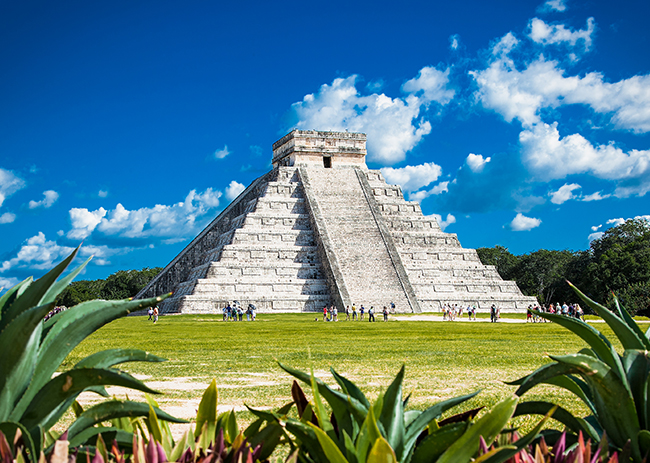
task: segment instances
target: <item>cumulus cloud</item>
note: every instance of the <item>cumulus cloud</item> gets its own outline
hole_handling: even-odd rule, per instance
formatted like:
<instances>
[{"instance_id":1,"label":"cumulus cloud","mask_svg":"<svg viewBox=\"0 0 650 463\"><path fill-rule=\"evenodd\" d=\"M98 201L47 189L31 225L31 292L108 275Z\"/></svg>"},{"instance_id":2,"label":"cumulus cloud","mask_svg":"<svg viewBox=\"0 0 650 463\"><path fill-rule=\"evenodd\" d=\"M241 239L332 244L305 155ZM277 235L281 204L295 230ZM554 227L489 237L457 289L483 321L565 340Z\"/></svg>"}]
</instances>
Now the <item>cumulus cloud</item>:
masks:
<instances>
[{"instance_id":1,"label":"cumulus cloud","mask_svg":"<svg viewBox=\"0 0 650 463\"><path fill-rule=\"evenodd\" d=\"M21 189L24 188L25 184L24 180L17 176L12 171L0 168L0 206L2 206L5 199Z\"/></svg>"},{"instance_id":2,"label":"cumulus cloud","mask_svg":"<svg viewBox=\"0 0 650 463\"><path fill-rule=\"evenodd\" d=\"M419 72L417 77L407 81L402 87L403 91L408 93L417 95L422 97L423 101L427 103L434 101L444 105L450 102L453 98L455 93L453 89L448 88L449 80L449 69L444 71L440 71L432 67L424 67Z\"/></svg>"},{"instance_id":3,"label":"cumulus cloud","mask_svg":"<svg viewBox=\"0 0 650 463\"><path fill-rule=\"evenodd\" d=\"M107 214L107 210L101 207L97 210L91 211L85 208L72 208L69 212L72 228L67 234L67 238L78 240L84 239L89 236L101 221Z\"/></svg>"},{"instance_id":4,"label":"cumulus cloud","mask_svg":"<svg viewBox=\"0 0 650 463\"><path fill-rule=\"evenodd\" d=\"M6 212L1 215L0 216L0 224L5 224L14 222L16 218L16 216L14 213Z\"/></svg>"},{"instance_id":5,"label":"cumulus cloud","mask_svg":"<svg viewBox=\"0 0 650 463\"><path fill-rule=\"evenodd\" d=\"M524 216L522 213L518 213L514 219L510 222L510 228L514 231L528 231L539 226L542 221L536 218Z\"/></svg>"},{"instance_id":6,"label":"cumulus cloud","mask_svg":"<svg viewBox=\"0 0 650 463\"><path fill-rule=\"evenodd\" d=\"M565 75L566 71L556 61L548 60L541 56L529 63L517 63L507 55L518 42L513 35L509 34L491 48L493 57L486 69L470 71L470 75L474 78L479 88L474 97L486 108L501 114L508 123L517 118L527 129L541 121L540 110L574 104L586 105L599 114L611 114L611 120L616 128L641 133L650 132L650 75L638 75L612 83L606 82L602 74L595 72L588 73L582 77Z\"/></svg>"},{"instance_id":7,"label":"cumulus cloud","mask_svg":"<svg viewBox=\"0 0 650 463\"><path fill-rule=\"evenodd\" d=\"M28 268L41 270L53 267L54 263L69 255L74 249L66 246L59 246L55 241L47 240L43 232L39 232L38 234L26 240L14 258L4 261L0 266L0 274L14 268Z\"/></svg>"},{"instance_id":8,"label":"cumulus cloud","mask_svg":"<svg viewBox=\"0 0 650 463\"><path fill-rule=\"evenodd\" d=\"M556 191L548 194L551 196L551 202L554 204L562 204L572 199L574 199L577 197L573 193L574 190L582 188L579 184L574 183L570 184L565 184Z\"/></svg>"},{"instance_id":9,"label":"cumulus cloud","mask_svg":"<svg viewBox=\"0 0 650 463\"><path fill-rule=\"evenodd\" d=\"M238 195L246 189L244 185L233 180L228 186L225 190L225 194L226 198L230 201L234 200Z\"/></svg>"},{"instance_id":10,"label":"cumulus cloud","mask_svg":"<svg viewBox=\"0 0 650 463\"><path fill-rule=\"evenodd\" d=\"M466 157L466 163L472 172L481 172L487 163L491 162L491 157L484 158L482 155L479 155L471 153Z\"/></svg>"},{"instance_id":11,"label":"cumulus cloud","mask_svg":"<svg viewBox=\"0 0 650 463\"><path fill-rule=\"evenodd\" d=\"M52 190L48 190L43 192L44 198L39 201L30 200L27 206L31 209L40 208L38 207L48 208L52 206L58 199L59 195L56 191Z\"/></svg>"},{"instance_id":12,"label":"cumulus cloud","mask_svg":"<svg viewBox=\"0 0 650 463\"><path fill-rule=\"evenodd\" d=\"M217 150L213 153L214 158L217 159L222 159L229 155L230 154L230 150L229 152L227 145L225 145L224 148Z\"/></svg>"},{"instance_id":13,"label":"cumulus cloud","mask_svg":"<svg viewBox=\"0 0 650 463\"><path fill-rule=\"evenodd\" d=\"M395 184L400 185L403 191L408 192L413 192L429 185L437 180L442 173L442 168L436 164L432 162L419 165L396 168L387 167L380 169L384 177L389 184Z\"/></svg>"},{"instance_id":14,"label":"cumulus cloud","mask_svg":"<svg viewBox=\"0 0 650 463\"><path fill-rule=\"evenodd\" d=\"M592 42L592 36L595 30L595 22L593 17L587 19L587 25L585 29L573 31L562 24L550 25L538 18L533 18L529 24L530 31L529 36L533 41L545 45L566 43L574 47L579 42L583 42L585 51L590 49Z\"/></svg>"},{"instance_id":15,"label":"cumulus cloud","mask_svg":"<svg viewBox=\"0 0 650 463\"><path fill-rule=\"evenodd\" d=\"M564 178L569 175L587 173L601 179L622 181L617 187L615 195L621 197L636 195L642 196L650 190L650 150L631 150L627 153L612 144L594 146L580 134L574 134L561 138L556 123L550 124L541 123L521 132L519 137L522 148L522 159L532 173L540 180L547 180Z\"/></svg>"},{"instance_id":16,"label":"cumulus cloud","mask_svg":"<svg viewBox=\"0 0 650 463\"><path fill-rule=\"evenodd\" d=\"M412 92L403 98L392 98L382 94L361 95L356 88L357 75L335 79L331 85L323 84L317 93L306 95L303 100L292 105L292 110L299 121L294 126L299 129L363 132L368 135L368 160L386 165L391 165L404 160L406 153L414 148L431 130L431 124L420 117L421 111L434 101L444 105L452 96L441 82L446 78L446 73L425 67L417 77L404 85Z\"/></svg>"},{"instance_id":17,"label":"cumulus cloud","mask_svg":"<svg viewBox=\"0 0 650 463\"><path fill-rule=\"evenodd\" d=\"M164 238L178 238L193 234L196 230L197 222L209 212L219 206L220 191L209 188L202 193L198 193L194 190L190 191L184 201L171 205L156 205L152 207L145 207L135 210L128 210L120 203L113 209L108 211L102 207L94 211L83 208L70 209L70 216L72 228L67 234L67 238L82 239L96 232L106 236L114 236L131 239L155 237Z\"/></svg>"},{"instance_id":18,"label":"cumulus cloud","mask_svg":"<svg viewBox=\"0 0 650 463\"><path fill-rule=\"evenodd\" d=\"M447 218L443 220L441 215L437 214L433 214L427 217L434 217L435 219L438 223L442 231L443 231L450 225L456 222L456 218L451 214L447 214Z\"/></svg>"}]
</instances>

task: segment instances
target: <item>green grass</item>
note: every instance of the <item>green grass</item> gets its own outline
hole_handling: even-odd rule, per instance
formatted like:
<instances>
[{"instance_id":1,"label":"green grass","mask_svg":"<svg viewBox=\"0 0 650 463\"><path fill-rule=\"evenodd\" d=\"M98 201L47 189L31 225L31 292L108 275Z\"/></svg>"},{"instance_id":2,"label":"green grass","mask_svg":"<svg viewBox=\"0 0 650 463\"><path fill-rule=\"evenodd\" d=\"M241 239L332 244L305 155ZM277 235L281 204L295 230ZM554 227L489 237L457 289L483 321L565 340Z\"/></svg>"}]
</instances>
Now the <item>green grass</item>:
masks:
<instances>
[{"instance_id":1,"label":"green grass","mask_svg":"<svg viewBox=\"0 0 650 463\"><path fill-rule=\"evenodd\" d=\"M126 364L122 367L131 373L148 376L144 382L178 380L207 384L214 377L218 382L220 404L238 405L247 404L254 407L278 407L289 400L292 379L278 367L277 361L307 371L312 367L318 376L331 383L330 366L354 381L372 398L388 385L402 364L406 365L405 392L411 394L410 407L423 408L443 399L481 389L482 393L463 407L490 406L516 389L502 382L522 377L548 361L547 354L575 353L587 344L556 324L458 323L405 320L372 323L364 322L315 323L315 314L261 314L256 322L222 322L221 317L208 315L163 316L155 326L144 317L128 317L111 323L88 338L66 360L64 367L70 367L83 357L99 350L118 347L139 348L167 358L167 362L157 364L145 363ZM526 399L557 400L570 410L580 413L585 411L577 400L555 388L545 386L525 395ZM202 391L201 385L164 394L161 399L169 403L200 398ZM612 334L603 323L595 327L613 340Z\"/></svg>"}]
</instances>

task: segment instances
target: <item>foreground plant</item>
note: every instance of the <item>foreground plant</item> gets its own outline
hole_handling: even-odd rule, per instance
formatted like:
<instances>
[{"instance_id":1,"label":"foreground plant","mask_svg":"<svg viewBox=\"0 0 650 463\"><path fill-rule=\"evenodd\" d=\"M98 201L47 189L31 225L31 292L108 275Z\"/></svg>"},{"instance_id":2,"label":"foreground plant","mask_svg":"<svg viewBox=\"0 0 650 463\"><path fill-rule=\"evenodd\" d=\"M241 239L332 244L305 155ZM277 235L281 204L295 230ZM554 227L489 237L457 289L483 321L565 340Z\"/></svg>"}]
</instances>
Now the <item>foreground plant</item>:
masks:
<instances>
[{"instance_id":1,"label":"foreground plant","mask_svg":"<svg viewBox=\"0 0 650 463\"><path fill-rule=\"evenodd\" d=\"M628 453L634 462L644 461L650 452L650 361L649 354L650 346L649 331L644 333L626 310L621 308L618 300L614 294L615 313L595 302L571 285L578 295L612 330L624 349L623 354L619 355L609 340L595 328L577 319L541 312L537 314L568 329L586 341L589 346L576 354L561 356L550 356L554 362L545 365L529 375L511 383L519 386L516 394L520 396L538 384L551 384L567 390L580 399L589 409L591 414L584 418L574 416L561 408L553 416L576 434L581 432L597 443L606 437L613 448L622 451L621 461ZM516 414L546 413L555 404L539 401L522 403L518 406Z\"/></svg>"},{"instance_id":2,"label":"foreground plant","mask_svg":"<svg viewBox=\"0 0 650 463\"><path fill-rule=\"evenodd\" d=\"M79 304L44 321L44 317L54 308L55 298L86 265L90 259L64 277L58 280L78 252L79 248L43 277L35 281L30 277L7 291L0 299L0 351L2 358L0 365L0 429L11 452L31 461L38 460L43 447L50 451L57 436L49 430L73 404L81 392L90 391L108 397L104 386L111 385L126 387L149 393L157 393L133 376L112 367L121 363L134 361L159 362L164 359L140 350L128 349L112 349L96 353L85 358L70 369L55 376L63 361L78 344L100 327L135 310L139 310L158 304L164 297L133 301L92 301ZM120 429L95 426L100 423L114 419L149 415L151 408L158 418L176 422L183 422L148 404L129 401L110 400L84 410L77 406L78 415L68 430L66 438L80 444L96 439L98 434L109 432L120 441L128 441L132 435Z\"/></svg>"},{"instance_id":3,"label":"foreground plant","mask_svg":"<svg viewBox=\"0 0 650 463\"><path fill-rule=\"evenodd\" d=\"M385 392L372 404L355 384L331 369L332 374L340 389L336 390L311 375L280 364L283 369L298 379L311 386L313 403L309 402L296 381L292 388L292 396L298 410L298 418L288 416L289 407L282 413L278 412L272 413L250 409L255 415L271 424L272 419L296 438L288 443L294 456L300 461L323 463L425 462L454 463L468 462L478 454L481 440L491 444L502 431L515 411L518 398L514 396L503 401L479 418L475 418L480 409L472 410L438 422L442 414L453 407L474 397L476 393L450 399L439 403L423 411L405 409L409 400L402 397L403 367ZM516 455L537 436L550 413L535 429L512 445L495 450L481 460L491 463L504 462ZM332 410L331 416L326 412L323 398Z\"/></svg>"}]
</instances>

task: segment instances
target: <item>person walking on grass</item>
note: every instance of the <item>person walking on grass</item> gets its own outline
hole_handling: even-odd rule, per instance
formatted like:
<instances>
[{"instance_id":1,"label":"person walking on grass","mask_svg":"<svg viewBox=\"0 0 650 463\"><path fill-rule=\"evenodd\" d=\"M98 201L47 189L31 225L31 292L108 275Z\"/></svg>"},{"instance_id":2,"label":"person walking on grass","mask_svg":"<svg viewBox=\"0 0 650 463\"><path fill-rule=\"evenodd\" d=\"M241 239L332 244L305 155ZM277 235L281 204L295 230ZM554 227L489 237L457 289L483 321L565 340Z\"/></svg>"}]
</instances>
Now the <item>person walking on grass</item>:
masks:
<instances>
[{"instance_id":1,"label":"person walking on grass","mask_svg":"<svg viewBox=\"0 0 650 463\"><path fill-rule=\"evenodd\" d=\"M324 306L323 311L323 320L324 322L327 321L328 315L328 307L326 306Z\"/></svg>"},{"instance_id":2,"label":"person walking on grass","mask_svg":"<svg viewBox=\"0 0 650 463\"><path fill-rule=\"evenodd\" d=\"M153 313L153 309L150 307L148 310L148 321L151 320L152 320Z\"/></svg>"},{"instance_id":3,"label":"person walking on grass","mask_svg":"<svg viewBox=\"0 0 650 463\"><path fill-rule=\"evenodd\" d=\"M356 320L358 321L358 318L356 306L353 303L352 308L352 319L353 321Z\"/></svg>"},{"instance_id":4,"label":"person walking on grass","mask_svg":"<svg viewBox=\"0 0 650 463\"><path fill-rule=\"evenodd\" d=\"M153 315L154 317L153 322L154 324L157 323L159 314L159 310L157 305L153 310Z\"/></svg>"},{"instance_id":5,"label":"person walking on grass","mask_svg":"<svg viewBox=\"0 0 650 463\"><path fill-rule=\"evenodd\" d=\"M375 322L374 309L372 305L368 311L368 318L369 322Z\"/></svg>"},{"instance_id":6,"label":"person walking on grass","mask_svg":"<svg viewBox=\"0 0 650 463\"><path fill-rule=\"evenodd\" d=\"M385 323L388 319L388 314L389 312L387 307L385 305L383 309L383 315Z\"/></svg>"},{"instance_id":7,"label":"person walking on grass","mask_svg":"<svg viewBox=\"0 0 650 463\"><path fill-rule=\"evenodd\" d=\"M349 304L346 308L345 312L346 314L346 321L349 321L350 319L350 308Z\"/></svg>"},{"instance_id":8,"label":"person walking on grass","mask_svg":"<svg viewBox=\"0 0 650 463\"><path fill-rule=\"evenodd\" d=\"M360 310L360 320L362 321L364 317L365 309L363 305L361 305Z\"/></svg>"}]
</instances>

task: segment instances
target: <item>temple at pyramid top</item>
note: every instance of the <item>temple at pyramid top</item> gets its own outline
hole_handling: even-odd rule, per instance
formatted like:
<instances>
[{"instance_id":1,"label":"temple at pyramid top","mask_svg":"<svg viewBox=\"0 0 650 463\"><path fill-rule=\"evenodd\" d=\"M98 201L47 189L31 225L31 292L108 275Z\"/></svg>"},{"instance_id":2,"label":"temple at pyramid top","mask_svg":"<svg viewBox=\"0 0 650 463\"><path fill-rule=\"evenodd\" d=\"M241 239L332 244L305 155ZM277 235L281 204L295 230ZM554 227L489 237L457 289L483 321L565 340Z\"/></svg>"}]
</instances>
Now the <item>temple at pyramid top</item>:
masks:
<instances>
[{"instance_id":1,"label":"temple at pyramid top","mask_svg":"<svg viewBox=\"0 0 650 463\"><path fill-rule=\"evenodd\" d=\"M418 202L404 200L400 186L387 184L379 170L369 170L365 164L366 134L295 130L273 144L273 169L255 180L164 268L136 297L148 297L173 292L161 305L161 313L219 313L226 304L254 305L261 312L299 312L320 311L324 306L336 305L342 314L346 306L373 307L379 313L384 306L411 313L440 310L444 304L472 305L487 312L493 303L502 310L523 312L537 300L521 293L515 282L502 280L494 266L483 265L474 249L463 248L455 234L443 232L434 217L423 215Z\"/></svg>"},{"instance_id":2,"label":"temple at pyramid top","mask_svg":"<svg viewBox=\"0 0 650 463\"><path fill-rule=\"evenodd\" d=\"M273 157L272 162L274 167L284 166L307 165L320 166L326 168L345 166L354 166L365 168L366 144L366 135L362 133L306 131L300 130L294 130L273 144Z\"/></svg>"}]
</instances>

